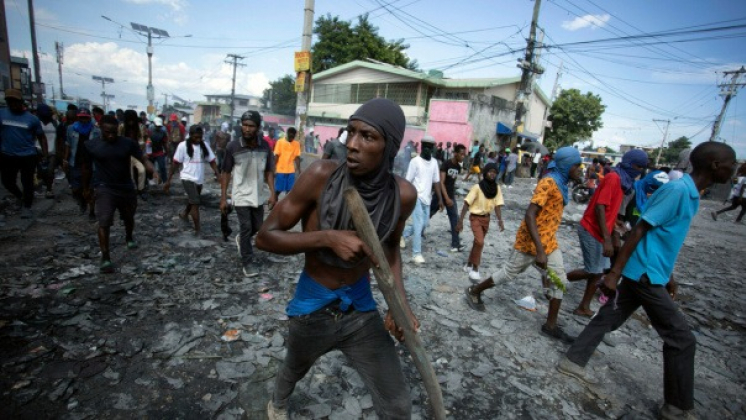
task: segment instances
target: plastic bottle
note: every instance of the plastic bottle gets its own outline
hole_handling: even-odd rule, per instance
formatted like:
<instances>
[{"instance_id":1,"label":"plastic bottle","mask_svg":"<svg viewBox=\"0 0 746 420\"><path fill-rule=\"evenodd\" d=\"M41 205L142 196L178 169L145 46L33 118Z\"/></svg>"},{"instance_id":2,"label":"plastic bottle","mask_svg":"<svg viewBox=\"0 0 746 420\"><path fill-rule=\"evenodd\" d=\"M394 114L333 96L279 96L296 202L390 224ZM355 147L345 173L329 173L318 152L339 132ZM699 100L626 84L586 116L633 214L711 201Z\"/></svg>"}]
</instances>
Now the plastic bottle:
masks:
<instances>
[{"instance_id":1,"label":"plastic bottle","mask_svg":"<svg viewBox=\"0 0 746 420\"><path fill-rule=\"evenodd\" d=\"M152 153L152 145L151 140L147 140L146 143L145 151L147 155L153 154Z\"/></svg>"}]
</instances>

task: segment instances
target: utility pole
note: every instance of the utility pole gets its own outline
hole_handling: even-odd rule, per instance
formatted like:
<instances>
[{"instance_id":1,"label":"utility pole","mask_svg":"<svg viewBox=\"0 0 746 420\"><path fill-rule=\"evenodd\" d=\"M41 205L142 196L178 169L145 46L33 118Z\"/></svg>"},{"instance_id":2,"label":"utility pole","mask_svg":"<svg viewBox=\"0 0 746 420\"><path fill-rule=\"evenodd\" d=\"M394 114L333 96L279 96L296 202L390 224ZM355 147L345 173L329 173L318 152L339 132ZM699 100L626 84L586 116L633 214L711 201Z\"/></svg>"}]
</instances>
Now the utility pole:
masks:
<instances>
[{"instance_id":1,"label":"utility pole","mask_svg":"<svg viewBox=\"0 0 746 420\"><path fill-rule=\"evenodd\" d=\"M720 95L724 97L724 102L720 112L713 125L712 133L710 137L709 141L715 141L719 135L722 121L725 115L730 101L737 93L737 89L744 86L744 83L738 83L739 78L746 72L746 68L743 66L738 70L724 72L724 76L731 75L731 81L729 85L722 84L718 85L722 88Z\"/></svg>"},{"instance_id":2,"label":"utility pole","mask_svg":"<svg viewBox=\"0 0 746 420\"><path fill-rule=\"evenodd\" d=\"M101 94L105 113L107 110L108 99L113 97L113 95L107 95L106 92L105 87L106 83L114 83L114 80L112 78L97 76L93 75L92 79L96 81L100 81L102 86L102 94Z\"/></svg>"},{"instance_id":3,"label":"utility pole","mask_svg":"<svg viewBox=\"0 0 746 420\"><path fill-rule=\"evenodd\" d=\"M300 55L307 55L308 63L308 69L306 70L296 67L297 74L296 81L297 100L295 125L299 133L298 138L302 144L300 149L308 150L305 140L305 131L308 108L308 95L310 86L311 72L311 62L310 53L312 40L315 0L305 0L304 13L304 21L302 33L302 43ZM302 89L298 90L298 82L299 78L303 83Z\"/></svg>"},{"instance_id":4,"label":"utility pole","mask_svg":"<svg viewBox=\"0 0 746 420\"><path fill-rule=\"evenodd\" d=\"M165 114L168 104L168 97L169 95L165 93L163 93L164 99L163 111Z\"/></svg>"},{"instance_id":5,"label":"utility pole","mask_svg":"<svg viewBox=\"0 0 746 420\"><path fill-rule=\"evenodd\" d=\"M535 52L536 42L536 37L541 0L535 0L529 38L527 41L527 47L524 59L518 59L519 64L516 66L522 69L522 73L519 88L516 94L516 109L514 127L513 129L515 136L511 142L511 147L517 144L517 135L519 131L523 131L523 125L525 116L529 108L530 98L533 87L533 74L543 74L544 70L537 62L537 58Z\"/></svg>"},{"instance_id":6,"label":"utility pole","mask_svg":"<svg viewBox=\"0 0 746 420\"><path fill-rule=\"evenodd\" d=\"M31 37L32 49L34 68L35 78L32 90L33 94L36 96L37 104L43 103L43 90L41 87L41 79L40 62L36 39L35 22L33 4L33 0L28 0L29 18L30 24L29 22Z\"/></svg>"},{"instance_id":7,"label":"utility pole","mask_svg":"<svg viewBox=\"0 0 746 420\"><path fill-rule=\"evenodd\" d=\"M228 54L228 58L233 60L225 63L232 64L233 68L232 87L231 91L231 95L230 110L231 108L230 124L231 130L233 127L233 123L235 107L235 90L236 70L238 66L245 66L245 64L241 64L236 61L238 60L242 60L246 57L233 54ZM258 129L262 129L259 126Z\"/></svg>"},{"instance_id":8,"label":"utility pole","mask_svg":"<svg viewBox=\"0 0 746 420\"><path fill-rule=\"evenodd\" d=\"M658 167L663 148L667 139L669 127L671 121L669 120L653 119L653 122L657 123L660 122L665 122L667 123L663 138L656 158L655 167Z\"/></svg>"},{"instance_id":9,"label":"utility pole","mask_svg":"<svg viewBox=\"0 0 746 420\"><path fill-rule=\"evenodd\" d=\"M59 83L60 98L64 100L66 98L64 93L63 84L62 69L64 49L62 42L55 42L56 58L57 64L58 62Z\"/></svg>"}]
</instances>

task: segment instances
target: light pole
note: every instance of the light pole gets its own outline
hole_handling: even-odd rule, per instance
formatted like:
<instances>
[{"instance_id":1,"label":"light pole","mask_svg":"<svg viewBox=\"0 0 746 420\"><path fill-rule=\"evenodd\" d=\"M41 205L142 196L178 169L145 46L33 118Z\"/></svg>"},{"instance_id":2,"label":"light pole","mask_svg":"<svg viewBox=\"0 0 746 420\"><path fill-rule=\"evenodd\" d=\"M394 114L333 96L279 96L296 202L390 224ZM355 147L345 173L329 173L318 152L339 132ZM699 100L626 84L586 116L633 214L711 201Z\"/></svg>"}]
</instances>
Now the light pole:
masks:
<instances>
[{"instance_id":1,"label":"light pole","mask_svg":"<svg viewBox=\"0 0 746 420\"><path fill-rule=\"evenodd\" d=\"M106 83L114 83L114 80L112 78L97 76L93 75L92 79L96 81L100 81L102 86L102 94L101 94L103 102L104 110L106 113L107 109L108 99L115 97L112 95L106 95L105 87Z\"/></svg>"},{"instance_id":2,"label":"light pole","mask_svg":"<svg viewBox=\"0 0 746 420\"><path fill-rule=\"evenodd\" d=\"M170 36L167 31L158 28L150 27L140 24L131 22L130 24L133 31L142 35L146 35L148 40L147 46L148 64L148 84L146 90L146 94L148 101L148 114L152 114L156 111L153 105L155 96L152 81L152 58L154 50L153 51L152 40L154 38L159 39L171 37ZM124 26L113 20L103 15L101 17L124 28ZM193 35L184 35L185 39Z\"/></svg>"}]
</instances>

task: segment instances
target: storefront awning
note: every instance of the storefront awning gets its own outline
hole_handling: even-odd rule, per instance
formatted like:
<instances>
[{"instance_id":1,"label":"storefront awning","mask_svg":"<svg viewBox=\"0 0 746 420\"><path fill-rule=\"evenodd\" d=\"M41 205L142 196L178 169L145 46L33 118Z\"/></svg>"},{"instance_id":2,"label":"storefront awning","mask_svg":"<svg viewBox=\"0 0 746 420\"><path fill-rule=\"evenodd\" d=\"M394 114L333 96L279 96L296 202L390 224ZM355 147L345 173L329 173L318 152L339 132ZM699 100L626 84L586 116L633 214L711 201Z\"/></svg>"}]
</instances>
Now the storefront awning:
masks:
<instances>
[{"instance_id":1,"label":"storefront awning","mask_svg":"<svg viewBox=\"0 0 746 420\"><path fill-rule=\"evenodd\" d=\"M513 133L512 129L508 126L507 125L500 122L497 123L496 132L497 134L510 135Z\"/></svg>"}]
</instances>

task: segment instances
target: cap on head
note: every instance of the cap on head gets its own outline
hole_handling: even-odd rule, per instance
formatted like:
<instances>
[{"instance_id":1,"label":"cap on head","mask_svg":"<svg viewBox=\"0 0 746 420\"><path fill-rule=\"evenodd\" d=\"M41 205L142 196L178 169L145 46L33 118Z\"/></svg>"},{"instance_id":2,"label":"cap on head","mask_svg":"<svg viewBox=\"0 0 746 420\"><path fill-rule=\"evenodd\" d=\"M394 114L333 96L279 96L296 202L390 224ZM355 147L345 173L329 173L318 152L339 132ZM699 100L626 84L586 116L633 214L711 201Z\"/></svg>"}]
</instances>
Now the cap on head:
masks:
<instances>
[{"instance_id":1,"label":"cap on head","mask_svg":"<svg viewBox=\"0 0 746 420\"><path fill-rule=\"evenodd\" d=\"M162 118L158 117L157 116L154 120L154 122L155 126L159 127L163 126L163 122Z\"/></svg>"},{"instance_id":2,"label":"cap on head","mask_svg":"<svg viewBox=\"0 0 746 420\"><path fill-rule=\"evenodd\" d=\"M86 108L80 108L77 113L77 116L78 118L85 117L91 118L91 112Z\"/></svg>"},{"instance_id":3,"label":"cap on head","mask_svg":"<svg viewBox=\"0 0 746 420\"><path fill-rule=\"evenodd\" d=\"M430 135L424 135L421 141L423 143L428 143L435 144L435 138Z\"/></svg>"},{"instance_id":4,"label":"cap on head","mask_svg":"<svg viewBox=\"0 0 746 420\"><path fill-rule=\"evenodd\" d=\"M10 99L23 100L22 94L20 90L12 88L9 88L5 90L5 100Z\"/></svg>"},{"instance_id":5,"label":"cap on head","mask_svg":"<svg viewBox=\"0 0 746 420\"><path fill-rule=\"evenodd\" d=\"M241 117L241 122L248 120L252 121L256 124L257 128L261 126L262 119L261 115L258 111L250 110L245 112L244 112Z\"/></svg>"},{"instance_id":6,"label":"cap on head","mask_svg":"<svg viewBox=\"0 0 746 420\"><path fill-rule=\"evenodd\" d=\"M169 118L170 121L178 121L178 116L174 113L172 113Z\"/></svg>"}]
</instances>

